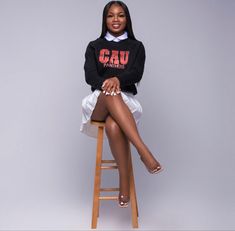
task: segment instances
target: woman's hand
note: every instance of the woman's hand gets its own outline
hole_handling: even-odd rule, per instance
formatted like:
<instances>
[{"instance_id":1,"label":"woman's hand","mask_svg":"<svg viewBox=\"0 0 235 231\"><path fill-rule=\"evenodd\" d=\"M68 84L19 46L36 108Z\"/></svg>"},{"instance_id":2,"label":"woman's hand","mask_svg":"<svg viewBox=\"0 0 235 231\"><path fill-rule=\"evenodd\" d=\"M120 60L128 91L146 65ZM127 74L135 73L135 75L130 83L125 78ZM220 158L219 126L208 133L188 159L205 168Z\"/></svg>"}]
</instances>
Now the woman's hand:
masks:
<instances>
[{"instance_id":1,"label":"woman's hand","mask_svg":"<svg viewBox=\"0 0 235 231\"><path fill-rule=\"evenodd\" d=\"M114 96L112 95L116 95L120 93L121 92L120 87L120 83L118 78L116 77L112 77L108 79L107 79L103 82L102 89L104 94Z\"/></svg>"}]
</instances>

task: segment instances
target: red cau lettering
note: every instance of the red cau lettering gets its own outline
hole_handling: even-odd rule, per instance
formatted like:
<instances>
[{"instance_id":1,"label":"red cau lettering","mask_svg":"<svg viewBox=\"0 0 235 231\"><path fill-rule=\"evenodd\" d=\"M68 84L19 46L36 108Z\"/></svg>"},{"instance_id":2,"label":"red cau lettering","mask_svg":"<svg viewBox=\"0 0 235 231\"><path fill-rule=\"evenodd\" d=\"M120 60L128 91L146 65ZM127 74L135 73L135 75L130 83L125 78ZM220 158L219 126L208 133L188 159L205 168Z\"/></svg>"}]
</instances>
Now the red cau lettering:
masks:
<instances>
[{"instance_id":1,"label":"red cau lettering","mask_svg":"<svg viewBox=\"0 0 235 231\"><path fill-rule=\"evenodd\" d=\"M110 53L108 49L102 49L101 51L100 49L99 61L102 63L107 63L109 60L109 56L108 56Z\"/></svg>"},{"instance_id":2,"label":"red cau lettering","mask_svg":"<svg viewBox=\"0 0 235 231\"><path fill-rule=\"evenodd\" d=\"M107 49L101 49L100 52L99 57L99 61L104 64L108 63L118 65L120 64L123 65L127 64L129 59L129 51L125 51L111 50L111 52Z\"/></svg>"},{"instance_id":3,"label":"red cau lettering","mask_svg":"<svg viewBox=\"0 0 235 231\"><path fill-rule=\"evenodd\" d=\"M109 60L109 63L116 64L116 65L120 63L119 62L118 51L116 50L112 50L112 54Z\"/></svg>"},{"instance_id":4,"label":"red cau lettering","mask_svg":"<svg viewBox=\"0 0 235 231\"><path fill-rule=\"evenodd\" d=\"M123 64L127 64L128 63L129 55L129 51L120 51L120 63Z\"/></svg>"}]
</instances>

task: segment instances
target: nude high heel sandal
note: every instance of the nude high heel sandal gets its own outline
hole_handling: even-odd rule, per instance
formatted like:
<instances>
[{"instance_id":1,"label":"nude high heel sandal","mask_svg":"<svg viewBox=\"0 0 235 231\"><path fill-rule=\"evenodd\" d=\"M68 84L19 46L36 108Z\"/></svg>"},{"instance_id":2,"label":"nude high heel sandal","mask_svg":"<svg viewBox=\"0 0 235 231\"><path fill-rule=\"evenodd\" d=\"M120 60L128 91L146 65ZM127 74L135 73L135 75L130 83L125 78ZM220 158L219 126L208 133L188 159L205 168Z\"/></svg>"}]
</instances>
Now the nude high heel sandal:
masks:
<instances>
[{"instance_id":1,"label":"nude high heel sandal","mask_svg":"<svg viewBox=\"0 0 235 231\"><path fill-rule=\"evenodd\" d=\"M163 170L162 166L157 166L156 168L152 169L150 169L147 165L146 160L141 156L140 158L141 160L144 164L147 169L151 174L155 174L161 172Z\"/></svg>"},{"instance_id":2,"label":"nude high heel sandal","mask_svg":"<svg viewBox=\"0 0 235 231\"><path fill-rule=\"evenodd\" d=\"M124 208L128 207L128 203L130 199L129 196L124 195L120 194L119 195L119 199L118 197L119 202L118 203L119 207Z\"/></svg>"}]
</instances>

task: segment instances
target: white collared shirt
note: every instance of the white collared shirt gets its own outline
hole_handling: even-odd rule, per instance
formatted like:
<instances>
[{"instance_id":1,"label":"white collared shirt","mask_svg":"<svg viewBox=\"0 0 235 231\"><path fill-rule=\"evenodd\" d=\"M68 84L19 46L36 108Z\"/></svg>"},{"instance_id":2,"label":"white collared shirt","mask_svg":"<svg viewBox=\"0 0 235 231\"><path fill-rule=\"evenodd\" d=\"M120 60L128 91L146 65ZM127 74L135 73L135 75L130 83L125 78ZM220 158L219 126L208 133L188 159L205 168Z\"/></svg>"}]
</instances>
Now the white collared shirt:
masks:
<instances>
[{"instance_id":1,"label":"white collared shirt","mask_svg":"<svg viewBox=\"0 0 235 231\"><path fill-rule=\"evenodd\" d=\"M107 31L105 37L106 40L110 41L119 42L120 41L128 38L128 35L126 31L121 35L117 37L114 36Z\"/></svg>"}]
</instances>

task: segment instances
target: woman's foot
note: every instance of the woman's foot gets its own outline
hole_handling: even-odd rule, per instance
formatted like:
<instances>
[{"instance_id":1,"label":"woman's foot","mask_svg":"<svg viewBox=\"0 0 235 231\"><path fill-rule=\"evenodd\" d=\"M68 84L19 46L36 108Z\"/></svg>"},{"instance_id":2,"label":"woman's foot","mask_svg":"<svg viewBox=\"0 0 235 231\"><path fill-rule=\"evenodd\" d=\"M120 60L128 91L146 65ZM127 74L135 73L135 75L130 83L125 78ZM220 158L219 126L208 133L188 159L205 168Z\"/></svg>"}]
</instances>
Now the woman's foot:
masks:
<instances>
[{"instance_id":1,"label":"woman's foot","mask_svg":"<svg viewBox=\"0 0 235 231\"><path fill-rule=\"evenodd\" d=\"M119 207L124 208L128 207L128 204L130 199L128 195L124 195L119 193L118 201Z\"/></svg>"},{"instance_id":2,"label":"woman's foot","mask_svg":"<svg viewBox=\"0 0 235 231\"><path fill-rule=\"evenodd\" d=\"M153 160L151 162L149 161L145 158L141 156L140 158L141 160L145 165L145 166L150 173L153 174L159 173L159 172L163 170L163 169L159 162L153 157Z\"/></svg>"},{"instance_id":3,"label":"woman's foot","mask_svg":"<svg viewBox=\"0 0 235 231\"><path fill-rule=\"evenodd\" d=\"M130 187L129 185L128 176L124 176L126 177L124 179L120 178L119 193L118 199L118 203L119 207L126 208L124 207L128 207L128 203L130 199L129 192L129 187Z\"/></svg>"}]
</instances>

